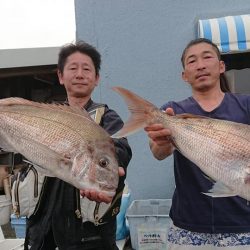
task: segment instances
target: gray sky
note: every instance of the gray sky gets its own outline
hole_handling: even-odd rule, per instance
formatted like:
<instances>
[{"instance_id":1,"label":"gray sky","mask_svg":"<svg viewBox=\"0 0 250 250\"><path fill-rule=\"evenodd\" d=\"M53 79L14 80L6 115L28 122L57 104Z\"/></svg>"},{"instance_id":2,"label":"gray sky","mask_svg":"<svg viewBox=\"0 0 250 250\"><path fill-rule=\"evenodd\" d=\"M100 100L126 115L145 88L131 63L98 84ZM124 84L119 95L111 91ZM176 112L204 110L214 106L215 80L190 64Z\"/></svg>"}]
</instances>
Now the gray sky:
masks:
<instances>
[{"instance_id":1,"label":"gray sky","mask_svg":"<svg viewBox=\"0 0 250 250\"><path fill-rule=\"evenodd\" d=\"M74 0L0 0L0 20L1 26L0 49L27 48L60 46L64 44L75 40L75 17Z\"/></svg>"}]
</instances>

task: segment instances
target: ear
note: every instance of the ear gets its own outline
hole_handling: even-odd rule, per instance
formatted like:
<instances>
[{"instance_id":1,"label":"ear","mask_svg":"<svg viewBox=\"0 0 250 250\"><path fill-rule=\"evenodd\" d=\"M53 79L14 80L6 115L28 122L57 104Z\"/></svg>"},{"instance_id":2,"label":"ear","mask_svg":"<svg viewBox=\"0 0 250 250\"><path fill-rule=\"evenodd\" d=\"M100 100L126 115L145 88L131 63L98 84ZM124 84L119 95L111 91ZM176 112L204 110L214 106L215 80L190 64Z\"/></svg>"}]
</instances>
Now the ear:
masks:
<instances>
[{"instance_id":1,"label":"ear","mask_svg":"<svg viewBox=\"0 0 250 250\"><path fill-rule=\"evenodd\" d=\"M99 73L96 77L95 86L98 86L100 78L100 77Z\"/></svg>"},{"instance_id":2,"label":"ear","mask_svg":"<svg viewBox=\"0 0 250 250\"><path fill-rule=\"evenodd\" d=\"M64 85L63 80L63 75L61 71L57 70L57 74L59 81L60 84L63 85Z\"/></svg>"},{"instance_id":3,"label":"ear","mask_svg":"<svg viewBox=\"0 0 250 250\"><path fill-rule=\"evenodd\" d=\"M186 83L188 81L186 76L185 71L182 71L182 78Z\"/></svg>"},{"instance_id":4,"label":"ear","mask_svg":"<svg viewBox=\"0 0 250 250\"><path fill-rule=\"evenodd\" d=\"M220 61L220 73L224 73L226 69L224 61Z\"/></svg>"}]
</instances>

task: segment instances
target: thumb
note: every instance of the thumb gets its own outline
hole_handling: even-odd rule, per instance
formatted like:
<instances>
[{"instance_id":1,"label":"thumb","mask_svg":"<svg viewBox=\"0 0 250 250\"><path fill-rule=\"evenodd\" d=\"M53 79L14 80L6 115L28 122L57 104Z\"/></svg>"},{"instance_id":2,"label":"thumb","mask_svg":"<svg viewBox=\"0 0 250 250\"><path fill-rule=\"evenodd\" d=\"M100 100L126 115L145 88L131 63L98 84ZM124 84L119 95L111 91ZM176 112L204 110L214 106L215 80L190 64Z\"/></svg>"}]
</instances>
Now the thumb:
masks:
<instances>
[{"instance_id":1,"label":"thumb","mask_svg":"<svg viewBox=\"0 0 250 250\"><path fill-rule=\"evenodd\" d=\"M174 116L175 114L172 108L167 108L165 112L169 115Z\"/></svg>"}]
</instances>

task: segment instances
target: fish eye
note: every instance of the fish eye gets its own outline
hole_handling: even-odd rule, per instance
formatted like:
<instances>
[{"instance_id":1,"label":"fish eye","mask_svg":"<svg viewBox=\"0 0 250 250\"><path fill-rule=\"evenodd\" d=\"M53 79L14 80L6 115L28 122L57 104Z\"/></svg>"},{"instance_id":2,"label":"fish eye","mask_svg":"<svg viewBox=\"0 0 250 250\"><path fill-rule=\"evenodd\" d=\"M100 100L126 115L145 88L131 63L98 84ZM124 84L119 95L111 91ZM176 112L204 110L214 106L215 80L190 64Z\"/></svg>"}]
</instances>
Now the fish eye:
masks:
<instances>
[{"instance_id":1,"label":"fish eye","mask_svg":"<svg viewBox=\"0 0 250 250\"><path fill-rule=\"evenodd\" d=\"M109 162L107 158L102 158L99 160L99 164L102 168L106 168L108 166Z\"/></svg>"}]
</instances>

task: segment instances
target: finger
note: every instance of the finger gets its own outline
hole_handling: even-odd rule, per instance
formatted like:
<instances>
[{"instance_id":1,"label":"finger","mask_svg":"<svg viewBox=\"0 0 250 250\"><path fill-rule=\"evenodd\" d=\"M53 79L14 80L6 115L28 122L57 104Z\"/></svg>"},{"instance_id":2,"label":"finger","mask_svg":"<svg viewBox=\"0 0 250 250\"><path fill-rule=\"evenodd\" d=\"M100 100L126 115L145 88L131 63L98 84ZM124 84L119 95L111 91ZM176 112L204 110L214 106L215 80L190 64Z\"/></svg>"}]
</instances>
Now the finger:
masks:
<instances>
[{"instance_id":1,"label":"finger","mask_svg":"<svg viewBox=\"0 0 250 250\"><path fill-rule=\"evenodd\" d=\"M171 137L166 137L162 138L157 138L159 139L155 140L155 143L159 146L166 146L172 144L172 140Z\"/></svg>"},{"instance_id":2,"label":"finger","mask_svg":"<svg viewBox=\"0 0 250 250\"><path fill-rule=\"evenodd\" d=\"M166 128L156 131L150 131L148 132L148 136L153 140L163 140L167 138L169 136L171 136L171 130Z\"/></svg>"},{"instance_id":3,"label":"finger","mask_svg":"<svg viewBox=\"0 0 250 250\"><path fill-rule=\"evenodd\" d=\"M165 127L161 124L155 123L157 124L152 124L145 127L144 130L147 132L152 131L156 131L160 130L164 128Z\"/></svg>"},{"instance_id":4,"label":"finger","mask_svg":"<svg viewBox=\"0 0 250 250\"><path fill-rule=\"evenodd\" d=\"M110 203L112 201L113 197L107 195L101 192L96 191L96 190L87 189L85 190L80 190L80 193L82 197L85 197L92 201L101 202Z\"/></svg>"},{"instance_id":5,"label":"finger","mask_svg":"<svg viewBox=\"0 0 250 250\"><path fill-rule=\"evenodd\" d=\"M165 112L169 115L173 115L171 116L175 115L175 114L172 108L167 108Z\"/></svg>"},{"instance_id":6,"label":"finger","mask_svg":"<svg viewBox=\"0 0 250 250\"><path fill-rule=\"evenodd\" d=\"M87 197L88 199L89 195L90 197L89 190L80 190L80 193L82 197Z\"/></svg>"},{"instance_id":7,"label":"finger","mask_svg":"<svg viewBox=\"0 0 250 250\"><path fill-rule=\"evenodd\" d=\"M80 195L83 197L85 197L85 191L84 190L80 190Z\"/></svg>"},{"instance_id":8,"label":"finger","mask_svg":"<svg viewBox=\"0 0 250 250\"><path fill-rule=\"evenodd\" d=\"M98 199L98 195L97 191L93 190L90 190L89 195L90 193L89 199L96 201L100 202L99 201Z\"/></svg>"},{"instance_id":9,"label":"finger","mask_svg":"<svg viewBox=\"0 0 250 250\"><path fill-rule=\"evenodd\" d=\"M106 195L102 193L99 193L98 198L99 202L104 202L108 204L109 203L112 201L112 197Z\"/></svg>"}]
</instances>

